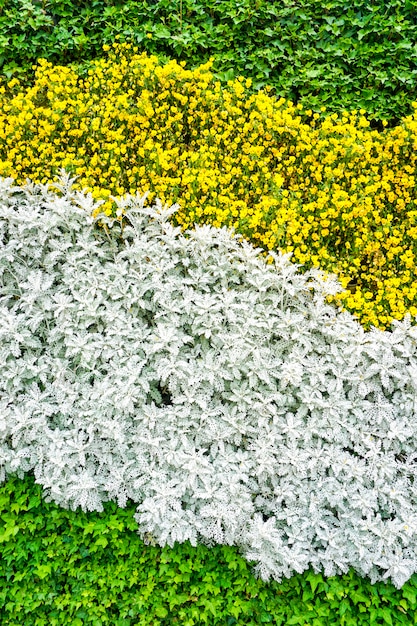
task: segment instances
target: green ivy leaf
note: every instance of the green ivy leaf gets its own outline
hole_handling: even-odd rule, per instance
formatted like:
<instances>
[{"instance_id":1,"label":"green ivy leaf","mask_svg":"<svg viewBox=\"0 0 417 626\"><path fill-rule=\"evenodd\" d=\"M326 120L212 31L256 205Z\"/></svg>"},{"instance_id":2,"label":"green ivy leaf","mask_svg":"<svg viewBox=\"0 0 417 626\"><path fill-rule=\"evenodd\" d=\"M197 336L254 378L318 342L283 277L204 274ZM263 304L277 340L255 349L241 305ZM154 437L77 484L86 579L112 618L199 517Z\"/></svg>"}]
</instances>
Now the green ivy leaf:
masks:
<instances>
[{"instance_id":1,"label":"green ivy leaf","mask_svg":"<svg viewBox=\"0 0 417 626\"><path fill-rule=\"evenodd\" d=\"M98 546L106 547L108 544L108 540L106 539L107 538L102 536L95 540L95 545Z\"/></svg>"}]
</instances>

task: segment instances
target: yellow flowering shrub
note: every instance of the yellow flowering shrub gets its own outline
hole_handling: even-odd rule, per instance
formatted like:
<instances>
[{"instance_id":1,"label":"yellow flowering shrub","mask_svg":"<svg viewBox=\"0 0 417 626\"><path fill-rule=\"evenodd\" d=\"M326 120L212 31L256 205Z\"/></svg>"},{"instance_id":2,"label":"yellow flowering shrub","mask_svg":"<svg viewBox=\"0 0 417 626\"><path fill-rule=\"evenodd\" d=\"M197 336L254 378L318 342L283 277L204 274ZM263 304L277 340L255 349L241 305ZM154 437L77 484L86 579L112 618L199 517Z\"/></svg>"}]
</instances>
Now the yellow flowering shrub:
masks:
<instances>
[{"instance_id":1,"label":"yellow flowering shrub","mask_svg":"<svg viewBox=\"0 0 417 626\"><path fill-rule=\"evenodd\" d=\"M320 116L268 93L268 88L250 96L247 90L251 83L241 77L223 87L214 79L208 63L192 71L174 61L162 65L156 57L140 53L128 44L114 44L106 57L92 62L88 69L54 66L40 59L33 86L23 90L16 79L0 87L0 176L13 176L20 185L28 178L43 183L52 180L62 167L79 176L77 186L88 189L95 198L106 199L105 210L111 215L114 205L110 196L149 191L149 201L159 196L163 202L181 204L174 221L185 229L195 222L232 226L262 249L292 251L294 262L337 273L345 290L333 300L356 315L363 324L387 328L393 319L402 319L407 311L417 316L416 242L417 238L417 197L415 181L417 137L417 113L402 120L399 126L379 132L371 128L363 110Z\"/></svg>"}]
</instances>

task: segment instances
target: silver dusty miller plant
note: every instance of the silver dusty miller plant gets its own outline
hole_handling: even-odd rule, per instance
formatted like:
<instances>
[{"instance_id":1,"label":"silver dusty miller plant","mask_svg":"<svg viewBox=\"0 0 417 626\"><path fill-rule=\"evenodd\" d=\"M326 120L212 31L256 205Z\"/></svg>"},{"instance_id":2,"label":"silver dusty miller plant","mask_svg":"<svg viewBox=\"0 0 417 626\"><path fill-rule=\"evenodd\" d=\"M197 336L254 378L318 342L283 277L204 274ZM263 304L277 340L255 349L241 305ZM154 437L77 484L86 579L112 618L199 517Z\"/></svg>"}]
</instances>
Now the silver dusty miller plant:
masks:
<instances>
[{"instance_id":1,"label":"silver dusty miller plant","mask_svg":"<svg viewBox=\"0 0 417 626\"><path fill-rule=\"evenodd\" d=\"M62 177L55 193L47 186L14 187L12 179L0 180L0 477L33 471L47 498L64 507L100 510L104 501L114 499L122 508L130 498L137 504L136 518L141 536L162 545L183 541L237 545L261 577L280 579L311 567L330 576L352 568L374 581L389 579L400 588L417 569L417 410L417 330L409 318L390 330L365 332L353 317L326 304L325 295L340 290L336 280L325 280L317 269L301 275L286 255L272 254L271 265L252 246L225 229L202 226L183 234L168 222L176 207L145 208L143 197L127 197L119 202L119 213L125 211L124 227L102 214L95 220L90 216L98 204L88 195L74 191L71 179Z\"/></svg>"}]
</instances>

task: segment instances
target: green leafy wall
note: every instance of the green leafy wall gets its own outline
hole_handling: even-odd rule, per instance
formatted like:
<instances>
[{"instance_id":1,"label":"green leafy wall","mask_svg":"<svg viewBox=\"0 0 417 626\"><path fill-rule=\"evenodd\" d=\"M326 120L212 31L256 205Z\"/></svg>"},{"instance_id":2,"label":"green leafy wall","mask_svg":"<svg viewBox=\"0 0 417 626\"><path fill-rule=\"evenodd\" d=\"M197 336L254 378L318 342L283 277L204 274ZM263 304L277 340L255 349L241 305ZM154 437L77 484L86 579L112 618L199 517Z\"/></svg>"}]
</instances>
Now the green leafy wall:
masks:
<instances>
[{"instance_id":1,"label":"green leafy wall","mask_svg":"<svg viewBox=\"0 0 417 626\"><path fill-rule=\"evenodd\" d=\"M364 108L376 118L386 118L394 121L407 114L417 86L417 0L324 0L283 0L272 2L268 0L160 0L118 2L114 0L6 0L0 15L0 66L5 75L19 74L19 68L29 69L40 55L56 62L70 63L100 55L102 45L114 41L115 36L137 43L142 50L183 60L193 67L215 56L215 69L223 81L239 74L254 78L254 88L272 84L279 94L316 111L323 105L332 110Z\"/></svg>"},{"instance_id":2,"label":"green leafy wall","mask_svg":"<svg viewBox=\"0 0 417 626\"><path fill-rule=\"evenodd\" d=\"M224 626L265 624L315 626L373 626L385 624L410 626L417 623L416 574L398 591L390 584L378 583L373 585L353 573L327 578L312 571L286 579L281 583L265 583L251 575L251 566L230 546L192 548L187 542L172 549L143 544L137 534L132 505L120 510L114 503L106 503L103 513L71 512L42 500L42 488L29 476L24 481L11 477L0 489L0 623L4 626L102 626L135 626L144 625L161 626L205 624Z\"/></svg>"}]
</instances>

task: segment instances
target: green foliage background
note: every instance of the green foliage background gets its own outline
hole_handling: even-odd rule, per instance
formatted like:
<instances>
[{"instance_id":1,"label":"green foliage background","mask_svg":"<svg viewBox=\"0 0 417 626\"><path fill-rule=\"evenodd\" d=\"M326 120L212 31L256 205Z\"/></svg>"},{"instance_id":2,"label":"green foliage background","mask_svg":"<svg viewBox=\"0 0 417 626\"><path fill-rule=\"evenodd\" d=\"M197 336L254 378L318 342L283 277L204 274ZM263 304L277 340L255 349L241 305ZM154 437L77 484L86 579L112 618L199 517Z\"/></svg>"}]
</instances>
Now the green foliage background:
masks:
<instances>
[{"instance_id":1,"label":"green foliage background","mask_svg":"<svg viewBox=\"0 0 417 626\"><path fill-rule=\"evenodd\" d=\"M193 68L213 56L215 60L214 68L220 79L226 80L238 75L253 77L255 89L269 83L281 95L316 111L325 105L330 111L365 108L372 118L385 118L394 123L410 112L410 102L416 98L417 76L417 0L259 0L3 0L3 7L0 11L0 69L6 77L23 75L40 56L57 63L73 63L100 55L103 44L111 44L119 34L121 41L132 41L148 52L184 60Z\"/></svg>"},{"instance_id":2,"label":"green foliage background","mask_svg":"<svg viewBox=\"0 0 417 626\"><path fill-rule=\"evenodd\" d=\"M417 574L398 591L390 584L371 584L353 573L327 578L311 571L282 582L265 583L251 576L251 567L232 547L222 546L193 548L187 543L169 549L144 544L137 535L132 506L120 510L114 503L106 503L104 513L85 513L68 511L43 501L41 488L30 476L23 481L13 477L0 487L0 623L4 626L100 626L107 623L111 626L156 625L163 626L205 624L224 626L265 624L319 626L375 626L380 624L409 625L417 623Z\"/></svg>"}]
</instances>

